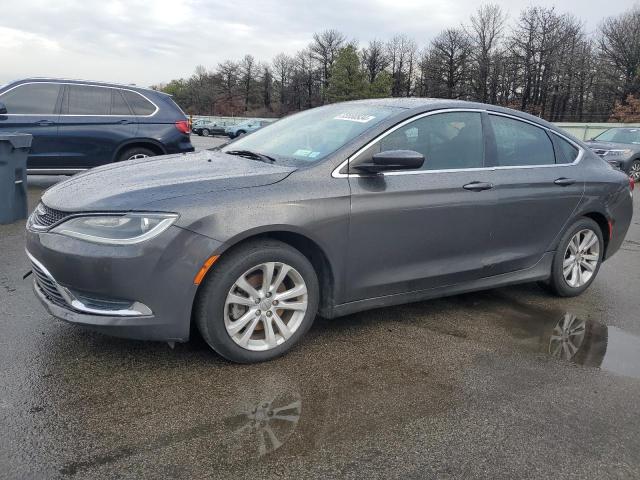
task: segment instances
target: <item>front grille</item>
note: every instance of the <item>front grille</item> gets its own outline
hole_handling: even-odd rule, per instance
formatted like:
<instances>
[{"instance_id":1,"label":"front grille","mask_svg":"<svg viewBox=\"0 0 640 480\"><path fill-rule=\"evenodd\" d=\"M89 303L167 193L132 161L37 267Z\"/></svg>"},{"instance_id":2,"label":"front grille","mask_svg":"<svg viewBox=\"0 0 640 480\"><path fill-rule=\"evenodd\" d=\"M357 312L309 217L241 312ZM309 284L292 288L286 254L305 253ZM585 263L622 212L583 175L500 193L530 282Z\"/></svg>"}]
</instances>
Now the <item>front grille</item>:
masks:
<instances>
[{"instance_id":1,"label":"front grille","mask_svg":"<svg viewBox=\"0 0 640 480\"><path fill-rule=\"evenodd\" d=\"M54 280L50 277L37 265L33 262L31 262L36 285L47 298L53 303L59 306L68 307L67 303L60 293Z\"/></svg>"},{"instance_id":2,"label":"front grille","mask_svg":"<svg viewBox=\"0 0 640 480\"><path fill-rule=\"evenodd\" d=\"M72 214L69 213L53 209L40 202L32 214L31 221L33 225L42 228L47 228L59 222L70 215Z\"/></svg>"}]
</instances>

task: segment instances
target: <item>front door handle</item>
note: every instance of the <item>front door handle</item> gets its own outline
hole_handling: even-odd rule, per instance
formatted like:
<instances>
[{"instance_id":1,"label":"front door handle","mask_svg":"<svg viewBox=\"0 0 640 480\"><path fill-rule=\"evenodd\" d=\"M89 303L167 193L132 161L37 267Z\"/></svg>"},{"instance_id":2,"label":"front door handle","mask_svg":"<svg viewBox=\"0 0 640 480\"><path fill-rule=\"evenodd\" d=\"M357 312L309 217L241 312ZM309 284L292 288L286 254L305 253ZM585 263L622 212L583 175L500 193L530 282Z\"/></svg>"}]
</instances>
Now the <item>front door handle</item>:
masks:
<instances>
[{"instance_id":1,"label":"front door handle","mask_svg":"<svg viewBox=\"0 0 640 480\"><path fill-rule=\"evenodd\" d=\"M131 120L128 120L124 119L119 121L120 124L127 125L133 123Z\"/></svg>"},{"instance_id":2,"label":"front door handle","mask_svg":"<svg viewBox=\"0 0 640 480\"><path fill-rule=\"evenodd\" d=\"M479 182L475 181L470 183L463 186L464 189L472 191L482 191L491 189L495 186L491 183L485 182Z\"/></svg>"},{"instance_id":3,"label":"front door handle","mask_svg":"<svg viewBox=\"0 0 640 480\"><path fill-rule=\"evenodd\" d=\"M55 122L48 120L40 120L34 123L38 126L51 126L55 124Z\"/></svg>"},{"instance_id":4,"label":"front door handle","mask_svg":"<svg viewBox=\"0 0 640 480\"><path fill-rule=\"evenodd\" d=\"M574 184L576 181L573 179L568 178L564 177L562 177L557 179L553 182L557 185L564 186L568 186Z\"/></svg>"}]
</instances>

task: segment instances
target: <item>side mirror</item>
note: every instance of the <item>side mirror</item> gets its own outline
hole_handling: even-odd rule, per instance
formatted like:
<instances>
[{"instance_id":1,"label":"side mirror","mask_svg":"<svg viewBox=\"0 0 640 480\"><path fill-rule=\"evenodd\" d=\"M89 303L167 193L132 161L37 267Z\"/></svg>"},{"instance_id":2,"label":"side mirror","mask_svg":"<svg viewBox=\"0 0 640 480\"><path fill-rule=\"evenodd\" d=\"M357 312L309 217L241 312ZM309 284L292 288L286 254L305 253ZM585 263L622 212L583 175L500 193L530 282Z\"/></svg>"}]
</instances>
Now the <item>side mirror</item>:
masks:
<instances>
[{"instance_id":1,"label":"side mirror","mask_svg":"<svg viewBox=\"0 0 640 480\"><path fill-rule=\"evenodd\" d=\"M8 114L7 109L5 104L0 102L0 115Z\"/></svg>"},{"instance_id":2,"label":"side mirror","mask_svg":"<svg viewBox=\"0 0 640 480\"><path fill-rule=\"evenodd\" d=\"M374 174L387 171L408 170L418 169L423 166L425 159L424 155L418 152L410 150L391 150L374 154L371 162L363 163L353 166L354 169L362 172Z\"/></svg>"}]
</instances>

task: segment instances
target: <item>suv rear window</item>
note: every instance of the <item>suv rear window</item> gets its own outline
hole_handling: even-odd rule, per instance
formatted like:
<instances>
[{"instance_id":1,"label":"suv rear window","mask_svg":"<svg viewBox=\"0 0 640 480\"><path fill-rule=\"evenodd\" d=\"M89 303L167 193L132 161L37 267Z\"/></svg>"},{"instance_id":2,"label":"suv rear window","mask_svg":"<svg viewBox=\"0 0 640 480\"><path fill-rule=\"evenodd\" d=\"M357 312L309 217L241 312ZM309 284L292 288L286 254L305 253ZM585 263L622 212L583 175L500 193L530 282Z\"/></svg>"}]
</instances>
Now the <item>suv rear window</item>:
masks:
<instances>
[{"instance_id":1,"label":"suv rear window","mask_svg":"<svg viewBox=\"0 0 640 480\"><path fill-rule=\"evenodd\" d=\"M151 102L146 99L141 95L135 92L128 90L121 90L127 102L133 111L135 115L142 116L147 116L152 114L156 111L156 107Z\"/></svg>"},{"instance_id":2,"label":"suv rear window","mask_svg":"<svg viewBox=\"0 0 640 480\"><path fill-rule=\"evenodd\" d=\"M21 85L1 95L0 96L0 101L6 105L8 114L33 114L50 115L55 113L57 102L61 87L59 84L49 83L32 83Z\"/></svg>"}]
</instances>

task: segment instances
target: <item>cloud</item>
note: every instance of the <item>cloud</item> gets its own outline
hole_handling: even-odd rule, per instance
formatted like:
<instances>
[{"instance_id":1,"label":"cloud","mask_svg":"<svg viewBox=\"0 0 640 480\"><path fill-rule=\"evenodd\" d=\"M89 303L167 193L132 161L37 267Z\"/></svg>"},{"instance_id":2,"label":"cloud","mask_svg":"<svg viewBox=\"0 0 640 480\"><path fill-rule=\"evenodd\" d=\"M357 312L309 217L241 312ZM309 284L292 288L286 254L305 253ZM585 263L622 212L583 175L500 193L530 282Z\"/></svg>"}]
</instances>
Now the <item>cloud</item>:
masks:
<instances>
[{"instance_id":1,"label":"cloud","mask_svg":"<svg viewBox=\"0 0 640 480\"><path fill-rule=\"evenodd\" d=\"M440 0L340 0L302 1L268 0L245 2L226 0L61 0L22 0L3 4L0 20L0 37L3 41L0 83L16 78L37 75L95 79L147 85L191 74L197 64L211 69L227 58L240 58L249 52L261 60L269 60L280 51L292 54L308 44L314 31L335 28L364 43L373 38L387 39L398 33L406 33L423 46L443 28L461 25L480 4L474 0L444 2ZM601 5L580 0L563 0L558 6L558 11L577 12L592 31L603 17ZM614 15L632 6L633 0L609 0L605 15ZM530 6L530 0L499 0L514 17L522 7ZM552 6L552 0L538 0L539 5Z\"/></svg>"}]
</instances>

